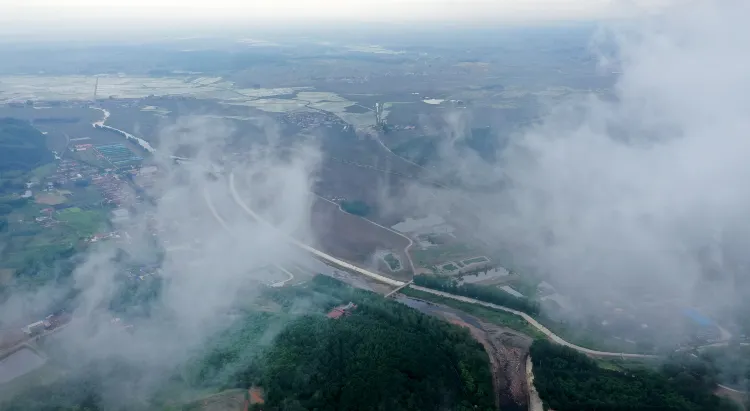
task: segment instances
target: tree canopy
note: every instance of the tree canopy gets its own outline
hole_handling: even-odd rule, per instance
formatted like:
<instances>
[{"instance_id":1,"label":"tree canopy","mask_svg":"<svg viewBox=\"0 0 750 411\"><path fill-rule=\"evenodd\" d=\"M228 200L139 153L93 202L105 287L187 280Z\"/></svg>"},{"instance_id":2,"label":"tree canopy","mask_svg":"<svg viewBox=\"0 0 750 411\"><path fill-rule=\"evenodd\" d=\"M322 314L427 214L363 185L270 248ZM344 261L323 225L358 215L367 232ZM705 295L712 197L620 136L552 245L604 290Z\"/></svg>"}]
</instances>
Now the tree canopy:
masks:
<instances>
[{"instance_id":1,"label":"tree canopy","mask_svg":"<svg viewBox=\"0 0 750 411\"><path fill-rule=\"evenodd\" d=\"M277 337L275 344L266 357L265 372L262 381L267 393L267 406L282 410L300 409L331 410L489 410L494 408L493 393L487 355L480 344L471 339L466 331L390 301L367 298L354 298L359 305L352 315L335 320L324 317L306 317L294 322Z\"/></svg>"},{"instance_id":2,"label":"tree canopy","mask_svg":"<svg viewBox=\"0 0 750 411\"><path fill-rule=\"evenodd\" d=\"M29 171L41 165L49 162L53 160L53 154L47 149L44 135L29 123L21 120L10 118L0 118L0 172L15 170Z\"/></svg>"},{"instance_id":3,"label":"tree canopy","mask_svg":"<svg viewBox=\"0 0 750 411\"><path fill-rule=\"evenodd\" d=\"M600 368L595 361L569 348L543 340L537 340L532 344L530 352L532 356L535 386L541 398L549 408L559 411L577 411L586 410L609 411L712 411L735 410L732 405L713 395L714 380L704 372L683 361L670 361L659 372L644 369L632 371L626 373Z\"/></svg>"},{"instance_id":4,"label":"tree canopy","mask_svg":"<svg viewBox=\"0 0 750 411\"><path fill-rule=\"evenodd\" d=\"M49 385L31 387L2 408L7 410L94 411L109 409L148 410L185 409L174 400L185 393L212 393L232 388L246 388L260 385L265 393L264 411L339 410L395 410L490 410L496 407L487 353L467 330L423 314L406 306L373 293L354 289L330 277L317 276L303 286L264 290L259 301L239 310L241 315L230 327L211 338L174 371L162 387L150 387L151 398L139 398L137 403L122 403L113 409L106 387L122 387L127 398L137 398L126 391L148 375L150 368L136 359L107 359L70 370L64 377ZM349 316L333 319L325 315L331 308L350 301L358 305ZM256 303L271 309L258 312Z\"/></svg>"}]
</instances>

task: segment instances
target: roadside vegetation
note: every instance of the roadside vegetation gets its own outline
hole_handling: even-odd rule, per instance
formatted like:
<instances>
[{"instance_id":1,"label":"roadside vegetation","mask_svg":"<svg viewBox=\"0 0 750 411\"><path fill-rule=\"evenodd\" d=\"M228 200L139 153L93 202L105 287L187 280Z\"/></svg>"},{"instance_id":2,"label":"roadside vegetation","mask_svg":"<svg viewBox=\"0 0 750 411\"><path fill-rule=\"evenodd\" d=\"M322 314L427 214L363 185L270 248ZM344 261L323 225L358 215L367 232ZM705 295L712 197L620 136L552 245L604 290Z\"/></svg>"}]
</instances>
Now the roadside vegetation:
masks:
<instances>
[{"instance_id":1,"label":"roadside vegetation","mask_svg":"<svg viewBox=\"0 0 750 411\"><path fill-rule=\"evenodd\" d=\"M467 297L490 303L500 305L526 313L533 316L538 315L540 308L537 302L529 299L516 297L497 288L468 284L459 285L455 279L449 278L440 278L432 276L420 275L414 277L414 284L420 286Z\"/></svg>"},{"instance_id":2,"label":"roadside vegetation","mask_svg":"<svg viewBox=\"0 0 750 411\"><path fill-rule=\"evenodd\" d=\"M522 318L513 314L489 308L474 304L467 303L450 298L443 297L411 288L406 287L399 292L404 295L432 303L444 305L451 308L457 309L493 324L509 328L520 332L533 338L547 338L538 330L529 324Z\"/></svg>"},{"instance_id":3,"label":"roadside vegetation","mask_svg":"<svg viewBox=\"0 0 750 411\"><path fill-rule=\"evenodd\" d=\"M624 372L601 368L594 360L569 348L543 340L537 340L531 345L530 354L533 362L534 382L537 390L547 409L563 411L599 410L604 411L648 410L681 411L727 411L736 409L732 404L712 394L716 384L716 376L715 371L685 357L672 358L657 371L642 369Z\"/></svg>"}]
</instances>

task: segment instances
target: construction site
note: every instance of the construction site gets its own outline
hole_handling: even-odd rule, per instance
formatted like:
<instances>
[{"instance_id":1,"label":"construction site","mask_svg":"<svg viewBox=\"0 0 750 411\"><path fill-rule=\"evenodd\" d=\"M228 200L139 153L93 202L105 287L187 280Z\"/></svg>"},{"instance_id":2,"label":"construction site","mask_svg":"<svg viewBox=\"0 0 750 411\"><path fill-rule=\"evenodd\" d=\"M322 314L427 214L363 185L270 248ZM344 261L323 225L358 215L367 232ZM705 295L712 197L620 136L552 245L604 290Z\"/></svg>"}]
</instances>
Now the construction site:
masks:
<instances>
[{"instance_id":1,"label":"construction site","mask_svg":"<svg viewBox=\"0 0 750 411\"><path fill-rule=\"evenodd\" d=\"M482 321L477 318L457 310L441 305L401 295L397 295L396 299L405 304L426 314L438 317L458 326L468 329L474 339L482 344L489 357L497 406L503 410L519 411L529 409L530 397L527 368L527 360L532 341L530 337L511 329Z\"/></svg>"}]
</instances>

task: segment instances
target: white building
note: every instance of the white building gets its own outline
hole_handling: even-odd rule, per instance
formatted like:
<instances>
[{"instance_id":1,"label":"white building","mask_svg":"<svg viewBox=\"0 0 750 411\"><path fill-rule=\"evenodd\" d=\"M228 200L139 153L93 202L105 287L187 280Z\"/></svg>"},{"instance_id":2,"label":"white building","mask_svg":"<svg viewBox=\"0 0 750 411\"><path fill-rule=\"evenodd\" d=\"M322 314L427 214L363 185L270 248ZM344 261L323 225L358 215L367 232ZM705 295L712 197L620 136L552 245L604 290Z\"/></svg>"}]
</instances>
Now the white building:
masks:
<instances>
[{"instance_id":1,"label":"white building","mask_svg":"<svg viewBox=\"0 0 750 411\"><path fill-rule=\"evenodd\" d=\"M28 325L23 329L24 333L31 335L37 334L45 330L45 325L44 321L38 321Z\"/></svg>"},{"instance_id":2,"label":"white building","mask_svg":"<svg viewBox=\"0 0 750 411\"><path fill-rule=\"evenodd\" d=\"M126 221L130 219L130 214L128 210L123 208L119 208L112 211L112 221L117 223L118 222L122 222Z\"/></svg>"}]
</instances>

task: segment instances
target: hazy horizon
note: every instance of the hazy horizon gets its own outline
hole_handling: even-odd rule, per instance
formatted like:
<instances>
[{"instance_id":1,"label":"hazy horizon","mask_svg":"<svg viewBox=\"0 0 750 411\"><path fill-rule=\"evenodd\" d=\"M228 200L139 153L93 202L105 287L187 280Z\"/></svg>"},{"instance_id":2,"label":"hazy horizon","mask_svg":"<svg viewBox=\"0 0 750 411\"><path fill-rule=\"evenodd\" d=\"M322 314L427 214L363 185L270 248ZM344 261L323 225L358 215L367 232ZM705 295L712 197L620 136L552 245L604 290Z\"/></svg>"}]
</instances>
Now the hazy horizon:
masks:
<instances>
[{"instance_id":1,"label":"hazy horizon","mask_svg":"<svg viewBox=\"0 0 750 411\"><path fill-rule=\"evenodd\" d=\"M124 35L171 33L189 30L196 33L214 33L218 31L271 31L301 30L312 27L333 29L343 26L377 24L397 25L402 24L447 24L472 27L558 23L620 19L658 10L664 6L678 4L689 0L626 1L614 0L469 0L462 1L450 0L429 1L423 0L362 0L358 1L324 0L313 2L302 0L281 0L270 2L227 0L204 1L150 0L115 1L103 4L92 0L76 0L61 2L50 0L29 0L2 5L0 19L0 36L20 35L25 37L4 40L22 41L32 36L34 40L50 39L95 33L108 37ZM294 24L290 28L279 24Z\"/></svg>"}]
</instances>

